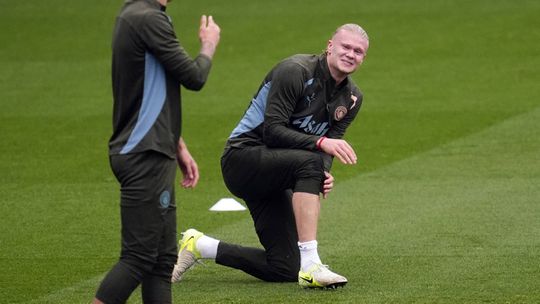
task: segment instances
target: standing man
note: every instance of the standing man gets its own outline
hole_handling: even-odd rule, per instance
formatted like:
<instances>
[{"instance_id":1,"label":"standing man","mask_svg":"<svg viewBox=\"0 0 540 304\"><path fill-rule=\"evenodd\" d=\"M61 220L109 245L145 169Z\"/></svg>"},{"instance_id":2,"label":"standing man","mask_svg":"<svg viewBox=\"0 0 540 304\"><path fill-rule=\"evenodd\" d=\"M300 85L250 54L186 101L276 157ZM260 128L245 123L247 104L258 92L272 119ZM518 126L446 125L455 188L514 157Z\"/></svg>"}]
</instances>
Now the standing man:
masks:
<instances>
[{"instance_id":1,"label":"standing man","mask_svg":"<svg viewBox=\"0 0 540 304\"><path fill-rule=\"evenodd\" d=\"M198 167L181 136L181 85L190 90L200 90L205 83L211 67L211 61L220 39L220 28L211 17L202 16L199 31L201 45L200 54L193 60L178 42L169 17L165 12L168 0L127 0L121 10L114 29L112 48L112 78L114 105L113 116L113 133L109 143L110 165L121 187L121 253L119 261L108 273L97 290L94 303L125 303L135 288L141 284L143 303L172 303L171 274L177 256L176 235L176 210L174 186L177 163L183 174L182 187L196 187L199 177Z\"/></svg>"},{"instance_id":2,"label":"standing man","mask_svg":"<svg viewBox=\"0 0 540 304\"><path fill-rule=\"evenodd\" d=\"M178 260L173 273L173 281L179 281L185 271L201 258L213 258L219 264L239 269L262 280L275 282L298 281L301 286L309 288L334 288L347 284L346 278L331 271L320 260L317 249L317 229L320 207L320 192L325 198L332 189L334 180L329 172L333 157L337 157L343 164L356 164L357 157L353 149L342 137L360 109L363 95L349 76L362 64L369 46L369 38L365 31L357 24L345 24L337 29L328 42L326 52L320 55L296 55L283 60L267 74L240 122L229 137L222 159L222 172L226 186L235 195L245 200L254 222L255 229L264 250L234 245L211 238L194 229L187 229L182 240Z\"/></svg>"}]
</instances>

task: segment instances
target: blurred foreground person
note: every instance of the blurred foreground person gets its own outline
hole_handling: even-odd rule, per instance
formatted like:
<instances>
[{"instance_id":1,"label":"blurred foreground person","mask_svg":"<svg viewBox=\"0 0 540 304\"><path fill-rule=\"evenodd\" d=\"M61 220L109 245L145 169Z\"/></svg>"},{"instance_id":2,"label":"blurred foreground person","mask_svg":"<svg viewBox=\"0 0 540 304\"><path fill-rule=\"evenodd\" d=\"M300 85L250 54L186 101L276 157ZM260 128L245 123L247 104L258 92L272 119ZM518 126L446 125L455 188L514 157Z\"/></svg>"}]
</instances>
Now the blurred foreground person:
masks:
<instances>
[{"instance_id":1,"label":"blurred foreground person","mask_svg":"<svg viewBox=\"0 0 540 304\"><path fill-rule=\"evenodd\" d=\"M193 90L200 90L205 83L210 70L212 58L220 39L220 28L211 17L202 16L199 31L201 45L200 54L193 60L178 42L169 17L165 12L168 0L127 0L118 15L113 35L112 50L112 79L114 106L113 113L113 134L109 142L110 165L121 187L120 207L121 211L121 252L119 261L106 275L98 289L93 303L125 303L134 290L141 285L143 303L171 303L171 273L177 257L176 209L174 186L177 164L183 173L182 187L195 187L199 178L198 168L181 136L181 101L180 86Z\"/></svg>"}]
</instances>

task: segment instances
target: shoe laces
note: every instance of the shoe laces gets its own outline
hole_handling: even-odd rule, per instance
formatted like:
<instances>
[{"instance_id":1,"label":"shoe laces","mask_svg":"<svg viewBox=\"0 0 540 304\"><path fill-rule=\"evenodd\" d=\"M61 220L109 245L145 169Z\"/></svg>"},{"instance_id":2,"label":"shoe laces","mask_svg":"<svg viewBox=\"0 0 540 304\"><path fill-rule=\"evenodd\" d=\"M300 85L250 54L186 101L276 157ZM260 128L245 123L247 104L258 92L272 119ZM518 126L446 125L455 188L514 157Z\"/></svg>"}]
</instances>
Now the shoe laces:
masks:
<instances>
[{"instance_id":1,"label":"shoe laces","mask_svg":"<svg viewBox=\"0 0 540 304\"><path fill-rule=\"evenodd\" d=\"M313 270L312 271L322 270L327 269L325 270L330 270L330 269L329 265L320 263L315 263L309 268Z\"/></svg>"}]
</instances>

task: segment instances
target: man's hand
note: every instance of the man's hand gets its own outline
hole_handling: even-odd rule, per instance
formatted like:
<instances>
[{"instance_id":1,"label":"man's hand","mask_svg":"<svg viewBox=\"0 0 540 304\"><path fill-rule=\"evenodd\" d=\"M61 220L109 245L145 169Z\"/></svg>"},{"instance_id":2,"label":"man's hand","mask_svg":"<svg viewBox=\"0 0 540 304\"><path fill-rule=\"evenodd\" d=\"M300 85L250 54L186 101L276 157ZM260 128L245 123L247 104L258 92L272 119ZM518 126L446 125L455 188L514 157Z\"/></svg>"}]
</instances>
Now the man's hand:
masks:
<instances>
[{"instance_id":1,"label":"man's hand","mask_svg":"<svg viewBox=\"0 0 540 304\"><path fill-rule=\"evenodd\" d=\"M328 195L328 193L332 191L334 183L334 178L330 173L325 171L325 178L323 186L323 198L326 199Z\"/></svg>"},{"instance_id":2,"label":"man's hand","mask_svg":"<svg viewBox=\"0 0 540 304\"><path fill-rule=\"evenodd\" d=\"M331 155L336 157L344 164L356 164L357 160L357 157L352 147L344 140L340 139L336 139L321 137L318 142L318 147L324 152Z\"/></svg>"},{"instance_id":3,"label":"man's hand","mask_svg":"<svg viewBox=\"0 0 540 304\"><path fill-rule=\"evenodd\" d=\"M191 155L189 151L182 138L181 137L178 143L176 156L179 167L183 174L183 178L181 182L181 186L185 188L193 188L197 185L199 178L199 172L197 164Z\"/></svg>"},{"instance_id":4,"label":"man's hand","mask_svg":"<svg viewBox=\"0 0 540 304\"><path fill-rule=\"evenodd\" d=\"M214 21L212 16L202 15L200 22L199 37L201 44L201 49L200 53L212 58L215 52L220 40L220 27Z\"/></svg>"}]
</instances>

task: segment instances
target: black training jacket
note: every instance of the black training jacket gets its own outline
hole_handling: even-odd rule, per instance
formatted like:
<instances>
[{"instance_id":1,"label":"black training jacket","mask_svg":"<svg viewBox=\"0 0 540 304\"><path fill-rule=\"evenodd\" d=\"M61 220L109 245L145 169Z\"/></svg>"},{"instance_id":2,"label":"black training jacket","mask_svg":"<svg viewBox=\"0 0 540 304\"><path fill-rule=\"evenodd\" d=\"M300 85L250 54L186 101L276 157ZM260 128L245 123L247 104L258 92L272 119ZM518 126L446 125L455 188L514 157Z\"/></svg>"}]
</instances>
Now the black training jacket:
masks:
<instances>
[{"instance_id":1,"label":"black training jacket","mask_svg":"<svg viewBox=\"0 0 540 304\"><path fill-rule=\"evenodd\" d=\"M154 0L127 0L117 18L112 40L112 81L114 105L113 112L113 133L109 142L109 155L135 153L150 150L158 151L174 158L176 153L177 145L181 132L181 99L180 86L193 90L200 90L205 83L211 67L211 59L201 54L194 59L190 58L177 39L170 18L165 12L165 7Z\"/></svg>"},{"instance_id":2,"label":"black training jacket","mask_svg":"<svg viewBox=\"0 0 540 304\"><path fill-rule=\"evenodd\" d=\"M361 106L363 95L349 76L338 87L329 72L325 54L321 55L295 55L282 61L268 73L241 120L228 139L226 149L258 145L265 145L271 148L283 148L317 150L316 143L321 136L338 139L342 138L347 128L355 118ZM332 159L325 159L325 166L328 171Z\"/></svg>"}]
</instances>

